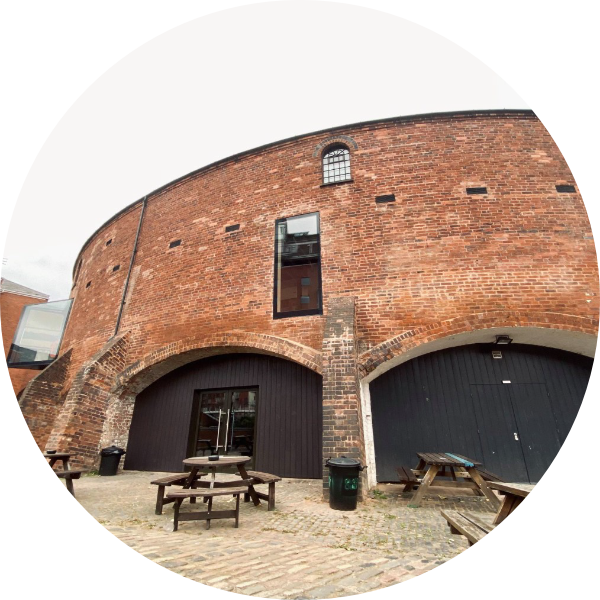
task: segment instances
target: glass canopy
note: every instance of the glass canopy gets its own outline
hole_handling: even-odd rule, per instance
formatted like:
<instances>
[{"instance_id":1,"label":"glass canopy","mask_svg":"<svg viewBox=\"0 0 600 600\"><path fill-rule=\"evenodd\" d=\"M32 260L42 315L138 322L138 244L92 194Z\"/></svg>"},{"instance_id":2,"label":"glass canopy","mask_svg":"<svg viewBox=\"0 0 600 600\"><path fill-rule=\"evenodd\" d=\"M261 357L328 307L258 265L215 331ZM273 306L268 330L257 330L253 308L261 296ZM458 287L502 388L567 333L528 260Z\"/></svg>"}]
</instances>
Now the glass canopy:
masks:
<instances>
[{"instance_id":1,"label":"glass canopy","mask_svg":"<svg viewBox=\"0 0 600 600\"><path fill-rule=\"evenodd\" d=\"M72 303L72 299L29 305L24 307L20 319L7 359L7 365L11 368L43 368L57 358L60 346Z\"/></svg>"}]
</instances>

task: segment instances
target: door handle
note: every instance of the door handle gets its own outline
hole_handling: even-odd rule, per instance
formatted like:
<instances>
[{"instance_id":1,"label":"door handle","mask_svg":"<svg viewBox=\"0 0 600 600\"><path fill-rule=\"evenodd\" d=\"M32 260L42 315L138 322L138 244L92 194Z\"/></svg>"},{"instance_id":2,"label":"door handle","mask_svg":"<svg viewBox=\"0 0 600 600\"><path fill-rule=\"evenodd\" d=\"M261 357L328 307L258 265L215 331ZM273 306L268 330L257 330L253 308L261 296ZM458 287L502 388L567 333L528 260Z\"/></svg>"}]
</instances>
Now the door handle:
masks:
<instances>
[{"instance_id":1,"label":"door handle","mask_svg":"<svg viewBox=\"0 0 600 600\"><path fill-rule=\"evenodd\" d=\"M219 438L221 422L221 415L222 411L220 408L219 410L218 427L217 431L217 435L215 448L218 455L218 450L220 445L219 442Z\"/></svg>"},{"instance_id":2,"label":"door handle","mask_svg":"<svg viewBox=\"0 0 600 600\"><path fill-rule=\"evenodd\" d=\"M225 454L227 451L228 433L229 429L230 411L228 408L227 415L227 421L225 437L224 452Z\"/></svg>"}]
</instances>

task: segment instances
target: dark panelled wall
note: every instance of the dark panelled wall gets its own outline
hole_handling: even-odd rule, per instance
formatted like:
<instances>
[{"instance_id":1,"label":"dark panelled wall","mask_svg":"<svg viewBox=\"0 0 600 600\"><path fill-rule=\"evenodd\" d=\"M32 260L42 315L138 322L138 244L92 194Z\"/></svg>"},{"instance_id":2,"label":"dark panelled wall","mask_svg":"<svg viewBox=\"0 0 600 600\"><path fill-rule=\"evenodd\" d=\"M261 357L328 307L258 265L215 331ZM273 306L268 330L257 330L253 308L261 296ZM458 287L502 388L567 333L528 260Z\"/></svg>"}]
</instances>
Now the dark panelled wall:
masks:
<instances>
[{"instance_id":1,"label":"dark panelled wall","mask_svg":"<svg viewBox=\"0 0 600 600\"><path fill-rule=\"evenodd\" d=\"M321 376L300 365L283 359L258 354L234 354L208 358L182 367L161 378L138 395L135 404L125 463L125 469L177 472L182 470L182 461L186 456L194 391L238 387L259 387L255 450L255 469L284 477L307 478L322 478L322 385Z\"/></svg>"},{"instance_id":2,"label":"dark panelled wall","mask_svg":"<svg viewBox=\"0 0 600 600\"><path fill-rule=\"evenodd\" d=\"M538 481L553 460L570 430L584 396L593 363L592 358L540 347L513 344L509 346L473 345L445 350L418 357L383 374L370 384L377 473L378 481L397 481L395 467L416 465L416 452L456 452L483 462L486 468L511 481ZM503 359L492 359L492 350L501 350Z\"/></svg>"}]
</instances>

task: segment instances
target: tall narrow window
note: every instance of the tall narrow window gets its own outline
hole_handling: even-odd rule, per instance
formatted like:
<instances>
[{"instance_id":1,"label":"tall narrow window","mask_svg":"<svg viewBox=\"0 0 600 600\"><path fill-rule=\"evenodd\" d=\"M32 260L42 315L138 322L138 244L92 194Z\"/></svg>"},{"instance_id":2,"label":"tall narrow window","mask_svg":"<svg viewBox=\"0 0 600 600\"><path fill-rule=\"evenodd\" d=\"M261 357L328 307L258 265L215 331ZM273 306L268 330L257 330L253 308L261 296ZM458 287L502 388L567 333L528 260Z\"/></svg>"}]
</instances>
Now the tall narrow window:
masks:
<instances>
[{"instance_id":1,"label":"tall narrow window","mask_svg":"<svg viewBox=\"0 0 600 600\"><path fill-rule=\"evenodd\" d=\"M350 156L348 148L341 146L336 146L328 149L324 154L322 159L323 167L323 184L351 180L350 161Z\"/></svg>"},{"instance_id":2,"label":"tall narrow window","mask_svg":"<svg viewBox=\"0 0 600 600\"><path fill-rule=\"evenodd\" d=\"M279 220L276 223L275 258L274 304L274 318L278 318L322 313L321 289L319 213L313 213Z\"/></svg>"}]
</instances>

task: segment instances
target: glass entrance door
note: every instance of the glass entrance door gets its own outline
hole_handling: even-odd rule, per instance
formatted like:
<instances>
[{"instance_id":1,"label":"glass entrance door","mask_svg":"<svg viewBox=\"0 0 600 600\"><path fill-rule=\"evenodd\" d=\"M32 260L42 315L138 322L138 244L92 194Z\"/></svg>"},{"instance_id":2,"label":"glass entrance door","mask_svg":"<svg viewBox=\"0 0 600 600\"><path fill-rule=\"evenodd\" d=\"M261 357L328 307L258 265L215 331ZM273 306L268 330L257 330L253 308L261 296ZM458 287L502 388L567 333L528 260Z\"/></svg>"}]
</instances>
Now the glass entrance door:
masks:
<instances>
[{"instance_id":1,"label":"glass entrance door","mask_svg":"<svg viewBox=\"0 0 600 600\"><path fill-rule=\"evenodd\" d=\"M237 389L235 390L201 391L196 392L195 403L195 427L190 428L195 432L192 445L196 456L207 456L213 454L243 456L253 456L254 446L258 389Z\"/></svg>"}]
</instances>

